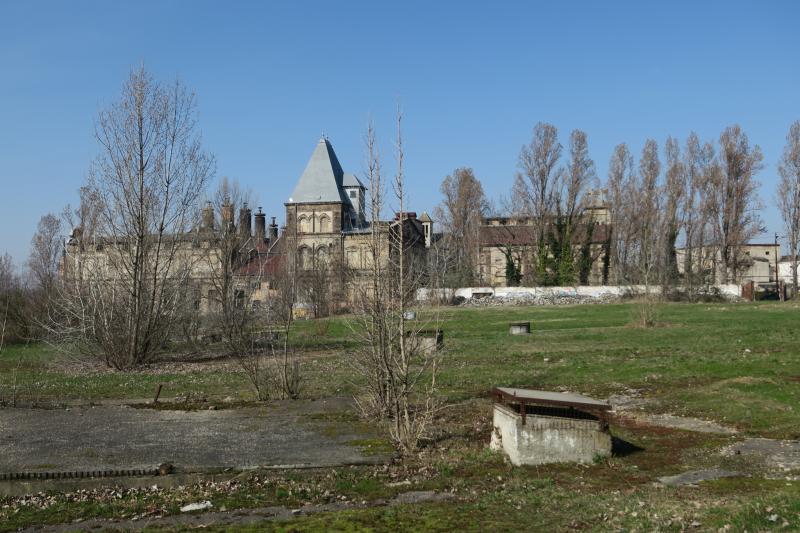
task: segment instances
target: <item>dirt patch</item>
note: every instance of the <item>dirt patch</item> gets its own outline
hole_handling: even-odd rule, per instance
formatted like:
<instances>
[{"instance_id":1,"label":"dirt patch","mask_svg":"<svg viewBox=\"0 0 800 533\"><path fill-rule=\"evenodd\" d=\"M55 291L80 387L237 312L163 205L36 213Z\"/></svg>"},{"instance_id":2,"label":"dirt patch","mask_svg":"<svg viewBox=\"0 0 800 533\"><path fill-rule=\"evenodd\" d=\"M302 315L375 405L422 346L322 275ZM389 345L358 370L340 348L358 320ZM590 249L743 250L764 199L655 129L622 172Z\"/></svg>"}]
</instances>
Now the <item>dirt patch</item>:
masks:
<instances>
[{"instance_id":1,"label":"dirt patch","mask_svg":"<svg viewBox=\"0 0 800 533\"><path fill-rule=\"evenodd\" d=\"M736 429L724 426L712 421L703 420L689 417L684 417L668 414L652 414L640 412L623 411L618 414L619 417L631 419L649 425L694 432L727 435L732 435L737 433Z\"/></svg>"},{"instance_id":2,"label":"dirt patch","mask_svg":"<svg viewBox=\"0 0 800 533\"><path fill-rule=\"evenodd\" d=\"M607 400L616 411L621 412L625 412L642 408L649 404L653 403L652 399L644 397L641 390L629 388L619 384L611 384L614 386L620 386L624 387L621 391L610 395Z\"/></svg>"},{"instance_id":3,"label":"dirt patch","mask_svg":"<svg viewBox=\"0 0 800 533\"><path fill-rule=\"evenodd\" d=\"M727 379L718 381L712 384L709 388L714 389L719 389L726 386L738 384L745 385L763 384L767 383L771 384L775 384L774 380L767 378L758 378L750 376L742 376L740 377Z\"/></svg>"}]
</instances>

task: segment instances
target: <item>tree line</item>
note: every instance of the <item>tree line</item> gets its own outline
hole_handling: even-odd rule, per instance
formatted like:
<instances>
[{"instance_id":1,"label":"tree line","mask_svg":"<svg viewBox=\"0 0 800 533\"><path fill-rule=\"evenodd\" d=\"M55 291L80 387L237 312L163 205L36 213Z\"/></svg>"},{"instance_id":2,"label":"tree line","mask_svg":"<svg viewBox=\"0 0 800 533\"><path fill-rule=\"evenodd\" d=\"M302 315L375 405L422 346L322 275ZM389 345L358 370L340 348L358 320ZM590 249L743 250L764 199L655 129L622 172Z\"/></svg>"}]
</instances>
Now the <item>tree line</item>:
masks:
<instances>
[{"instance_id":1,"label":"tree line","mask_svg":"<svg viewBox=\"0 0 800 533\"><path fill-rule=\"evenodd\" d=\"M442 201L435 212L444 232L435 258L448 267L440 283L452 287L480 284L480 227L489 212L526 220L535 234L532 247L522 250L506 246L508 284L568 286L586 282L588 273L599 256L590 244L598 238L596 225L588 218L586 208L597 199L595 193L601 187L608 216L603 245L602 279L604 283L679 286L691 291L714 283L733 283L749 264L742 246L765 230L760 214L762 208L757 177L764 167L762 151L737 124L725 128L717 139L703 141L693 132L682 143L669 136L661 149L655 139L647 139L637 161L626 142L614 147L604 183L598 178L594 161L589 157L587 133L578 129L571 132L566 153L554 124L537 123L530 142L520 149L517 173L508 199L491 208L480 182L471 168L458 168L441 183ZM792 263L793 281L797 286L797 256L800 243L800 120L791 126L778 167L780 177L775 198L782 215Z\"/></svg>"}]
</instances>

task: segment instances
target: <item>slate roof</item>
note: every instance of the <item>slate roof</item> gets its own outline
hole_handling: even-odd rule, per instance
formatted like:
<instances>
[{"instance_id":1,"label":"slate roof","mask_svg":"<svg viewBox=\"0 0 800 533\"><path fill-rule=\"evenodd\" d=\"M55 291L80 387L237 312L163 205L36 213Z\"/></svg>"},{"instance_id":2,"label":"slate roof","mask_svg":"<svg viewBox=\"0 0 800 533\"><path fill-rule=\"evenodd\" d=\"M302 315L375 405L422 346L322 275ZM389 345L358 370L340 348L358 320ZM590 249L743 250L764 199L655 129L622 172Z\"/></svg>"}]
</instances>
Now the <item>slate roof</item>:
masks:
<instances>
[{"instance_id":1,"label":"slate roof","mask_svg":"<svg viewBox=\"0 0 800 533\"><path fill-rule=\"evenodd\" d=\"M479 233L480 242L482 246L520 246L537 244L538 238L538 232L536 227L531 225L511 225L491 226L480 226ZM601 244L607 241L609 228L606 224L595 224L592 232L591 239L591 244ZM573 242L579 242L585 237L587 229L586 224L578 224L573 235Z\"/></svg>"},{"instance_id":2,"label":"slate roof","mask_svg":"<svg viewBox=\"0 0 800 533\"><path fill-rule=\"evenodd\" d=\"M345 173L343 179L343 187L355 187L366 188L360 180L353 174L349 173Z\"/></svg>"},{"instance_id":3,"label":"slate roof","mask_svg":"<svg viewBox=\"0 0 800 533\"><path fill-rule=\"evenodd\" d=\"M307 164L305 169L287 203L326 202L336 202L349 203L342 188L344 177L344 173L331 144L326 138L322 138L318 143Z\"/></svg>"}]
</instances>

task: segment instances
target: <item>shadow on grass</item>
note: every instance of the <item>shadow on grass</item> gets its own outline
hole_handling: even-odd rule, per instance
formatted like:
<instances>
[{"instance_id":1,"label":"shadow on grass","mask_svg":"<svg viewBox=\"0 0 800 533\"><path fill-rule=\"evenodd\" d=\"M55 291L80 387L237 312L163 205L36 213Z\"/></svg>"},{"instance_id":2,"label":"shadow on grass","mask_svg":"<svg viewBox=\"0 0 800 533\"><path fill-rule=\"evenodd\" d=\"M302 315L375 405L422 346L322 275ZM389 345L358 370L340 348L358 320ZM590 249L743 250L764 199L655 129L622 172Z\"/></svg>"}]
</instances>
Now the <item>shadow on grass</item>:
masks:
<instances>
[{"instance_id":1,"label":"shadow on grass","mask_svg":"<svg viewBox=\"0 0 800 533\"><path fill-rule=\"evenodd\" d=\"M612 457L625 457L640 452L645 451L645 449L630 442L615 436L612 436Z\"/></svg>"}]
</instances>

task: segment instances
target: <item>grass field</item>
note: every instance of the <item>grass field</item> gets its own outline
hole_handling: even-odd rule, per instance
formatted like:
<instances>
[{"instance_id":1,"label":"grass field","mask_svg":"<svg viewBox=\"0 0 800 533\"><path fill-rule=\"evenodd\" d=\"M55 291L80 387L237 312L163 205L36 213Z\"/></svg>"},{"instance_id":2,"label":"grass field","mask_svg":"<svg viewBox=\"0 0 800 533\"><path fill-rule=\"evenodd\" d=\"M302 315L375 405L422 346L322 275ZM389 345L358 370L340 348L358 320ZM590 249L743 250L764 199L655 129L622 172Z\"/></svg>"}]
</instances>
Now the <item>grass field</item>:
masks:
<instances>
[{"instance_id":1,"label":"grass field","mask_svg":"<svg viewBox=\"0 0 800 533\"><path fill-rule=\"evenodd\" d=\"M440 315L447 353L439 384L450 405L440 417L436 441L389 468L362 467L333 472L272 473L269 489L247 477L234 489L208 489L203 497L228 508L327 502L333 494L351 501L383 499L410 487L398 488L395 481L409 479L411 488L453 492L453 501L326 513L242 530L326 531L387 530L528 530L677 531L800 530L800 486L794 479L800 472L767 473L742 458L721 456L720 449L746 436L800 439L800 305L764 304L662 304L658 309L658 327L645 329L632 326L637 304L502 308L445 308ZM601 398L618 395L640 398L646 411L707 419L740 430L732 437L650 426L621 418L612 423L612 434L628 443L632 451L589 466L566 465L514 468L485 448L491 428L488 392L495 385L575 391ZM246 401L253 398L244 377L225 361L159 365L139 372L113 373L100 369L64 370L62 356L40 346L6 348L0 355L0 398L6 398L13 387L21 398L47 402L151 397L155 383L166 383L163 394L175 396L191 392L218 398L230 396ZM322 328L318 322L299 323L294 340L305 349L303 360L306 396L319 397L352 393L357 385L347 364L349 331L344 318L333 318ZM17 512L0 507L0 532L43 521L102 516L130 516L149 506L172 514L180 501L193 501L194 494L169 491L146 499L134 493L111 502L58 500L46 509L24 506ZM750 476L701 483L698 487L666 488L652 485L657 476L710 467L726 467ZM530 319L534 333L526 337L509 337L508 322ZM305 488L301 498L289 488L299 484Z\"/></svg>"}]
</instances>

